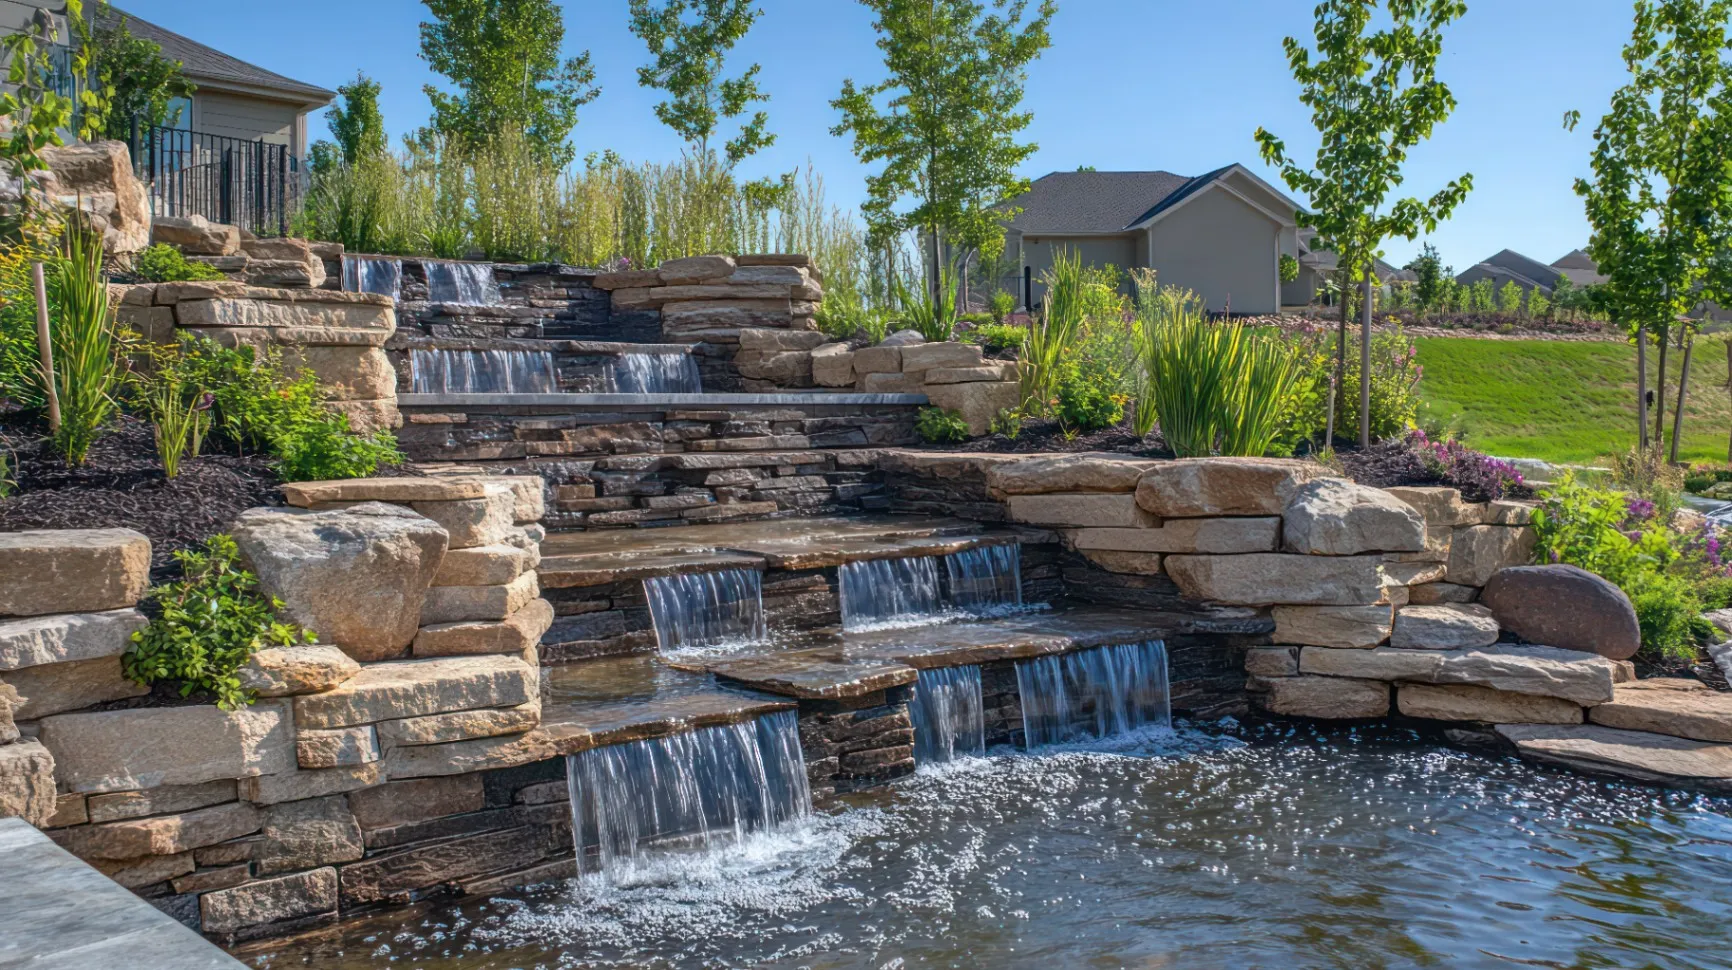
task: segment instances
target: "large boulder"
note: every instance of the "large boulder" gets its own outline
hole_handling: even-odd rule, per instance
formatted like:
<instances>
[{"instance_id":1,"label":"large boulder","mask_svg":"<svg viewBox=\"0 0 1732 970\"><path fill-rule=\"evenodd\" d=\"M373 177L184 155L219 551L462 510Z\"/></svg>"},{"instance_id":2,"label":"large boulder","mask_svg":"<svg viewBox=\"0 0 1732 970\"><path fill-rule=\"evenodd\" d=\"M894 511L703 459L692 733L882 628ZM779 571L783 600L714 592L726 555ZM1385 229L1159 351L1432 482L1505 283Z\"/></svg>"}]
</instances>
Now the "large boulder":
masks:
<instances>
[{"instance_id":1,"label":"large boulder","mask_svg":"<svg viewBox=\"0 0 1732 970\"><path fill-rule=\"evenodd\" d=\"M1332 474L1324 465L1299 460L1263 458L1196 458L1157 463L1144 474L1137 487L1137 500L1146 511L1161 517L1199 517L1223 515L1281 515L1297 489L1306 482Z\"/></svg>"},{"instance_id":2,"label":"large boulder","mask_svg":"<svg viewBox=\"0 0 1732 970\"><path fill-rule=\"evenodd\" d=\"M1529 642L1593 653L1616 660L1629 659L1642 644L1638 620L1630 599L1620 588L1601 577L1569 564L1506 567L1493 575L1480 596L1480 602L1489 608L1500 626Z\"/></svg>"},{"instance_id":3,"label":"large boulder","mask_svg":"<svg viewBox=\"0 0 1732 970\"><path fill-rule=\"evenodd\" d=\"M1352 555L1369 552L1417 552L1425 549L1426 523L1417 510L1387 492L1342 479L1326 478L1308 482L1297 489L1283 511L1283 532L1286 551L1312 555Z\"/></svg>"},{"instance_id":4,"label":"large boulder","mask_svg":"<svg viewBox=\"0 0 1732 970\"><path fill-rule=\"evenodd\" d=\"M402 657L415 637L425 596L446 552L447 534L438 524L405 508L381 503L364 503L348 509L318 512L293 509L252 509L238 517L231 530L241 550L259 577L262 590L283 599L287 616L363 663Z\"/></svg>"},{"instance_id":5,"label":"large boulder","mask_svg":"<svg viewBox=\"0 0 1732 970\"><path fill-rule=\"evenodd\" d=\"M46 148L40 153L53 176L42 184L45 194L68 208L79 208L91 214L93 225L103 233L105 252L113 255L139 253L151 244L151 215L148 194L142 182L135 176L128 147L120 141L101 141Z\"/></svg>"},{"instance_id":6,"label":"large boulder","mask_svg":"<svg viewBox=\"0 0 1732 970\"><path fill-rule=\"evenodd\" d=\"M129 529L91 529L87 530L42 530L0 533L0 615L37 615L57 613L92 613L132 607L144 593L148 582L151 549L148 537Z\"/></svg>"}]
</instances>

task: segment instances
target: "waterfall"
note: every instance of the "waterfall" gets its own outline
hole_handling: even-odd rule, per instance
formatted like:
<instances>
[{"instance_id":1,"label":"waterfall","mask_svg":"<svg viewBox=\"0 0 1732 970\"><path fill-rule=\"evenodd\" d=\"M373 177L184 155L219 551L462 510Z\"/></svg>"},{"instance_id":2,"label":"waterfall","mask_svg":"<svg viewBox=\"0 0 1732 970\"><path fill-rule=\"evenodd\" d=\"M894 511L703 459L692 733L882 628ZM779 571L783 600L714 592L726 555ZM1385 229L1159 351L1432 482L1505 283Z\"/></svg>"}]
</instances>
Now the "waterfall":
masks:
<instances>
[{"instance_id":1,"label":"waterfall","mask_svg":"<svg viewBox=\"0 0 1732 970\"><path fill-rule=\"evenodd\" d=\"M496 281L492 264L437 260L424 260L423 267L428 283L428 302L485 306L494 306L501 304L500 291Z\"/></svg>"},{"instance_id":2,"label":"waterfall","mask_svg":"<svg viewBox=\"0 0 1732 970\"><path fill-rule=\"evenodd\" d=\"M978 613L1006 607L1020 606L1023 602L1020 569L1020 544L974 547L945 557L950 604L960 609Z\"/></svg>"},{"instance_id":3,"label":"waterfall","mask_svg":"<svg viewBox=\"0 0 1732 970\"><path fill-rule=\"evenodd\" d=\"M856 561L845 563L837 570L844 630L862 630L872 624L934 616L940 613L942 603L937 570L937 560L931 557Z\"/></svg>"},{"instance_id":4,"label":"waterfall","mask_svg":"<svg viewBox=\"0 0 1732 970\"><path fill-rule=\"evenodd\" d=\"M612 380L615 392L642 394L702 393L702 382L696 359L689 354L624 353L617 358L612 367Z\"/></svg>"},{"instance_id":5,"label":"waterfall","mask_svg":"<svg viewBox=\"0 0 1732 970\"><path fill-rule=\"evenodd\" d=\"M763 831L810 814L811 802L795 712L783 710L748 721L593 749L566 757L567 779L580 872L584 867L585 845L598 846L598 871L609 878L625 875L645 860L654 842L679 839L707 850L735 844L751 833Z\"/></svg>"},{"instance_id":6,"label":"waterfall","mask_svg":"<svg viewBox=\"0 0 1732 970\"><path fill-rule=\"evenodd\" d=\"M644 579L644 587L660 648L665 651L691 647L713 646L729 642L757 642L766 636L766 625L762 602L762 573L751 569L731 569L699 573L687 573Z\"/></svg>"},{"instance_id":7,"label":"waterfall","mask_svg":"<svg viewBox=\"0 0 1732 970\"><path fill-rule=\"evenodd\" d=\"M947 762L968 756L984 756L985 736L981 668L975 665L957 667L921 670L910 710L914 731L916 761L920 764Z\"/></svg>"},{"instance_id":8,"label":"waterfall","mask_svg":"<svg viewBox=\"0 0 1732 970\"><path fill-rule=\"evenodd\" d=\"M1026 746L1030 749L1063 742L1115 736L1146 726L1171 727L1166 649L1162 640L1103 647L1022 661L1016 664Z\"/></svg>"},{"instance_id":9,"label":"waterfall","mask_svg":"<svg viewBox=\"0 0 1732 970\"><path fill-rule=\"evenodd\" d=\"M410 352L412 386L414 393L558 393L560 389L553 355L551 351L415 349Z\"/></svg>"},{"instance_id":10,"label":"waterfall","mask_svg":"<svg viewBox=\"0 0 1732 970\"><path fill-rule=\"evenodd\" d=\"M344 254L342 258L342 289L351 292L363 292L389 295L394 299L400 299L402 278L402 260Z\"/></svg>"}]
</instances>

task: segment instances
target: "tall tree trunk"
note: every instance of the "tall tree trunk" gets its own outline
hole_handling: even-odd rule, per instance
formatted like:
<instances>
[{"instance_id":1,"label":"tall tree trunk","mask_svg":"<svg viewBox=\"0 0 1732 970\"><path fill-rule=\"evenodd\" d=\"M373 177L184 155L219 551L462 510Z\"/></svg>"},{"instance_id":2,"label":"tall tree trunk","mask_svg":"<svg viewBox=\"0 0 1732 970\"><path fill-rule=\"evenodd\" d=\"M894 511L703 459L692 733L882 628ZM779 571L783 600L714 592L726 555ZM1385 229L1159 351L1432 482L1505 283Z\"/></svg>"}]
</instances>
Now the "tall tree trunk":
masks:
<instances>
[{"instance_id":1,"label":"tall tree trunk","mask_svg":"<svg viewBox=\"0 0 1732 970\"><path fill-rule=\"evenodd\" d=\"M1679 459L1679 449L1693 347L1693 336L1689 334L1688 328L1683 328L1680 338L1683 343L1683 352L1677 401L1674 411L1672 437L1669 454L1669 461L1676 463Z\"/></svg>"},{"instance_id":2,"label":"tall tree trunk","mask_svg":"<svg viewBox=\"0 0 1732 970\"><path fill-rule=\"evenodd\" d=\"M1655 398L1655 411L1653 437L1653 445L1656 450L1664 449L1666 443L1664 432L1664 406L1666 402L1667 364L1669 341L1666 335L1661 335L1657 341L1659 352L1657 367L1657 382Z\"/></svg>"},{"instance_id":3,"label":"tall tree trunk","mask_svg":"<svg viewBox=\"0 0 1732 970\"><path fill-rule=\"evenodd\" d=\"M937 225L930 226L931 265L932 275L931 292L934 305L938 303L941 297L942 281L940 243Z\"/></svg>"},{"instance_id":4,"label":"tall tree trunk","mask_svg":"<svg viewBox=\"0 0 1732 970\"><path fill-rule=\"evenodd\" d=\"M1648 446L1647 405L1646 341L1647 335L1645 325L1638 325L1636 332L1637 361L1638 431L1638 448L1644 452Z\"/></svg>"},{"instance_id":5,"label":"tall tree trunk","mask_svg":"<svg viewBox=\"0 0 1732 970\"><path fill-rule=\"evenodd\" d=\"M1345 271L1338 271L1337 297L1340 304L1339 311L1337 348L1332 379L1329 390L1326 424L1325 448L1333 451L1334 445L1339 392L1344 379L1345 343L1350 310L1348 295L1348 279Z\"/></svg>"},{"instance_id":6,"label":"tall tree trunk","mask_svg":"<svg viewBox=\"0 0 1732 970\"><path fill-rule=\"evenodd\" d=\"M1368 265L1363 282L1360 345L1360 389L1359 440L1361 449L1369 449L1371 444L1370 421L1372 329L1373 309L1373 292L1370 268Z\"/></svg>"}]
</instances>

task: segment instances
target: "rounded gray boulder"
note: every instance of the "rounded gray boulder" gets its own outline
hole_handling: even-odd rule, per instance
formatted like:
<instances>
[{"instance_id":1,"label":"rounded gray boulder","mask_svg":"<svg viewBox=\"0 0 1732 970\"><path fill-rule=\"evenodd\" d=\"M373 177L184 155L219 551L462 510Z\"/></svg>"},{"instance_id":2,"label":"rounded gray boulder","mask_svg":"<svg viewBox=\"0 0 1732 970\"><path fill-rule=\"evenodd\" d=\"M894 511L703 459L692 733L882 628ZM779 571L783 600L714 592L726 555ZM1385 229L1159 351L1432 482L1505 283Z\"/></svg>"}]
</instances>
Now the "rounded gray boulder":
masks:
<instances>
[{"instance_id":1,"label":"rounded gray boulder","mask_svg":"<svg viewBox=\"0 0 1732 970\"><path fill-rule=\"evenodd\" d=\"M1494 574L1482 592L1479 602L1489 608L1501 628L1529 642L1595 654L1618 661L1632 657L1640 647L1640 630L1635 610L1626 594L1606 579L1569 564L1505 567Z\"/></svg>"}]
</instances>

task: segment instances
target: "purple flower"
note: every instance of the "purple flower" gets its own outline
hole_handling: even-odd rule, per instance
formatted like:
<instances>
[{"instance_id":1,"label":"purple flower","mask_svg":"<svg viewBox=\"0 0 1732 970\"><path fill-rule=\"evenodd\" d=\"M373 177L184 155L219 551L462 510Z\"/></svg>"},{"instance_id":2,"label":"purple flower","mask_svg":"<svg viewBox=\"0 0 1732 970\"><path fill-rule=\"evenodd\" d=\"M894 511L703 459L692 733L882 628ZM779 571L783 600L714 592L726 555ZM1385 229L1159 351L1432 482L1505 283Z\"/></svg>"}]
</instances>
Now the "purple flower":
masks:
<instances>
[{"instance_id":1,"label":"purple flower","mask_svg":"<svg viewBox=\"0 0 1732 970\"><path fill-rule=\"evenodd\" d=\"M1626 510L1627 518L1633 521L1648 521L1653 517L1656 511L1656 506L1652 501L1632 496L1626 503Z\"/></svg>"}]
</instances>

